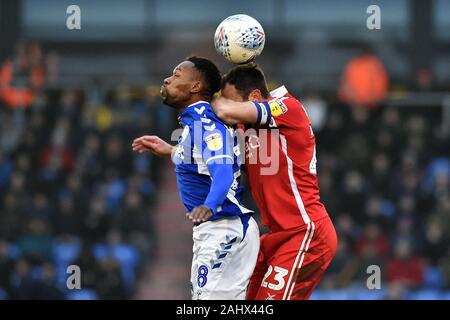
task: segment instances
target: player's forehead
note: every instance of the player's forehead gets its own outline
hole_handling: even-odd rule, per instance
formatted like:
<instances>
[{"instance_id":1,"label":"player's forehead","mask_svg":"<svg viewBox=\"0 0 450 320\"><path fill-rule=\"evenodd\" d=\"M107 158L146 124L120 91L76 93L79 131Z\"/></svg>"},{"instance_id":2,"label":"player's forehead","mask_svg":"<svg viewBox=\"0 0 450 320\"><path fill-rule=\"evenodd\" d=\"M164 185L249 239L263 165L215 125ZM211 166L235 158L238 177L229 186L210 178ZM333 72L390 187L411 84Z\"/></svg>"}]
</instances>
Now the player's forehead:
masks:
<instances>
[{"instance_id":1,"label":"player's forehead","mask_svg":"<svg viewBox=\"0 0 450 320\"><path fill-rule=\"evenodd\" d=\"M221 93L223 96L227 96L233 94L236 90L235 86L233 85L234 84L226 83L221 91Z\"/></svg>"},{"instance_id":2,"label":"player's forehead","mask_svg":"<svg viewBox=\"0 0 450 320\"><path fill-rule=\"evenodd\" d=\"M177 72L182 73L194 73L195 71L195 64L190 61L184 61L180 63L173 69L173 73Z\"/></svg>"},{"instance_id":3,"label":"player's forehead","mask_svg":"<svg viewBox=\"0 0 450 320\"><path fill-rule=\"evenodd\" d=\"M240 95L240 93L236 88L234 84L226 83L222 90L221 91L221 95L226 98L229 99L239 101L243 100L242 99Z\"/></svg>"}]
</instances>

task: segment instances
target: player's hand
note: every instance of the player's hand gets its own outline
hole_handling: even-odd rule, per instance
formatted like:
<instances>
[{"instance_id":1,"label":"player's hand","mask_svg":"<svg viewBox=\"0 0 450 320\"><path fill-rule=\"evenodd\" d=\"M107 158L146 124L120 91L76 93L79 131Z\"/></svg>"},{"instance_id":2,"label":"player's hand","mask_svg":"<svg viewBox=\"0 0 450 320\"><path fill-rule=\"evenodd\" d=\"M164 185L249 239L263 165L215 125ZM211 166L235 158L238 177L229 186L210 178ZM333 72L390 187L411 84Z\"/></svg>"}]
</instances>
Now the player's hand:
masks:
<instances>
[{"instance_id":1,"label":"player's hand","mask_svg":"<svg viewBox=\"0 0 450 320\"><path fill-rule=\"evenodd\" d=\"M211 209L206 206L202 205L202 206L195 207L191 212L186 214L187 219L194 223L199 223L207 221L213 214L211 210Z\"/></svg>"},{"instance_id":2,"label":"player's hand","mask_svg":"<svg viewBox=\"0 0 450 320\"><path fill-rule=\"evenodd\" d=\"M135 151L141 154L147 152L151 152L159 156L169 156L170 158L173 148L173 146L169 144L157 136L149 135L145 135L134 140L132 144L133 151Z\"/></svg>"},{"instance_id":3,"label":"player's hand","mask_svg":"<svg viewBox=\"0 0 450 320\"><path fill-rule=\"evenodd\" d=\"M222 116L226 115L227 108L227 104L229 105L231 101L231 100L225 98L221 96L214 98L212 102L211 103L212 106L214 111L219 118L224 117Z\"/></svg>"}]
</instances>

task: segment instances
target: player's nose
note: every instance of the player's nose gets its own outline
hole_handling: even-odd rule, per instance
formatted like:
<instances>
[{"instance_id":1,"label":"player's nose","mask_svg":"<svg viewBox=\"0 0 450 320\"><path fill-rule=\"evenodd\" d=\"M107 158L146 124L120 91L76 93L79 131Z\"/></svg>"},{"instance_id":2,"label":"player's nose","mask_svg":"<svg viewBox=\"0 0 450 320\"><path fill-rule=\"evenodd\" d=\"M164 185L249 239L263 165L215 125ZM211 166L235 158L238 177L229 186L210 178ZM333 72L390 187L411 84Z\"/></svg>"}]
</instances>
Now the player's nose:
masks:
<instances>
[{"instance_id":1,"label":"player's nose","mask_svg":"<svg viewBox=\"0 0 450 320\"><path fill-rule=\"evenodd\" d=\"M163 85L169 85L170 83L170 81L171 77L167 77L168 78L165 78L163 83L165 84Z\"/></svg>"}]
</instances>

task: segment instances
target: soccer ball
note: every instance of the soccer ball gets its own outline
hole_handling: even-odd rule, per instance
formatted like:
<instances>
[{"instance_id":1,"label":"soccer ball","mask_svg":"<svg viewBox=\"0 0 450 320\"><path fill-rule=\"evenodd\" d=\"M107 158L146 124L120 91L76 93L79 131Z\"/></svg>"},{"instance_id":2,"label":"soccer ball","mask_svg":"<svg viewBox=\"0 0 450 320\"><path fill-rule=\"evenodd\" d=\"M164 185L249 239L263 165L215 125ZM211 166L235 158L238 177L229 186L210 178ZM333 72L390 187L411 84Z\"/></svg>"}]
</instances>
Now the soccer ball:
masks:
<instances>
[{"instance_id":1,"label":"soccer ball","mask_svg":"<svg viewBox=\"0 0 450 320\"><path fill-rule=\"evenodd\" d=\"M263 50L265 42L265 34L261 25L256 19L244 14L237 14L229 17L222 21L217 28L215 33L214 40L216 51L227 60L235 64L241 64L248 63L254 60Z\"/></svg>"}]
</instances>

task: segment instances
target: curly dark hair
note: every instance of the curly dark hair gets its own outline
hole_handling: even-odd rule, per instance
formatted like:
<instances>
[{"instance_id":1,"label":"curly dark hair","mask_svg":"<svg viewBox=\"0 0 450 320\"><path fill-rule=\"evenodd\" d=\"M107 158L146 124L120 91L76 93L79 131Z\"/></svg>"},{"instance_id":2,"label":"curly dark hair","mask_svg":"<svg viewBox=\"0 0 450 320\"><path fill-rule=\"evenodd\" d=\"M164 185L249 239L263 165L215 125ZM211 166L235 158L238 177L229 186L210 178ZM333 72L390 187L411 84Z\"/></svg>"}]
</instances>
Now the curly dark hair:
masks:
<instances>
[{"instance_id":1,"label":"curly dark hair","mask_svg":"<svg viewBox=\"0 0 450 320\"><path fill-rule=\"evenodd\" d=\"M220 72L216 65L210 60L205 58L194 56L192 56L186 59L194 64L196 69L200 72L204 79L204 89L202 93L203 97L208 101L211 101L215 93L219 91L221 87L221 77Z\"/></svg>"}]
</instances>

